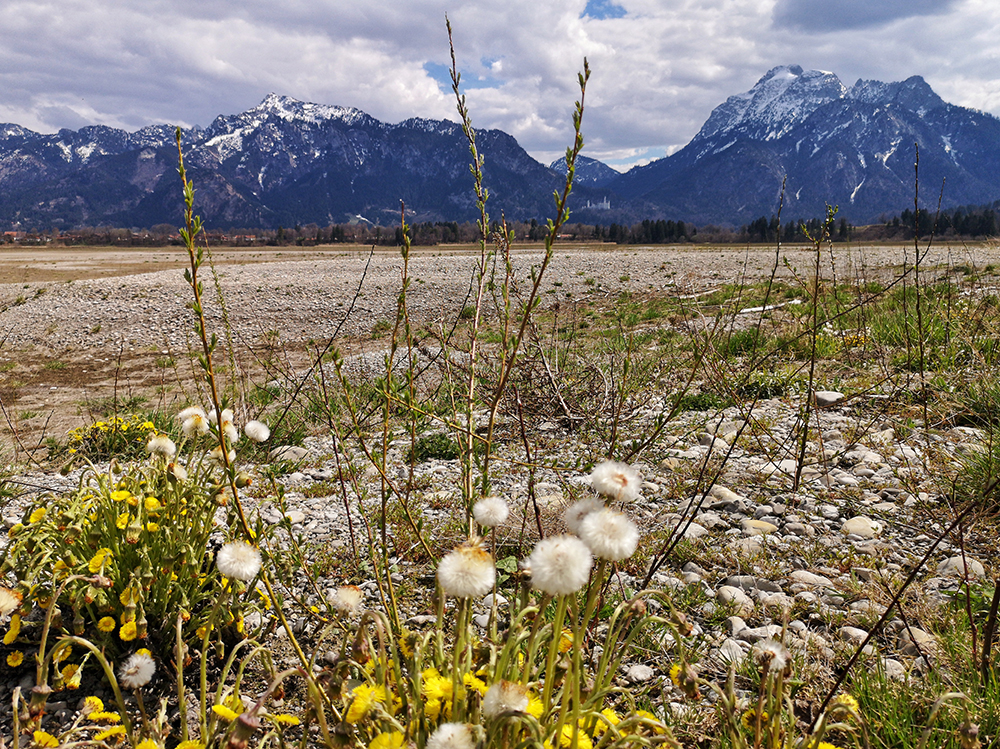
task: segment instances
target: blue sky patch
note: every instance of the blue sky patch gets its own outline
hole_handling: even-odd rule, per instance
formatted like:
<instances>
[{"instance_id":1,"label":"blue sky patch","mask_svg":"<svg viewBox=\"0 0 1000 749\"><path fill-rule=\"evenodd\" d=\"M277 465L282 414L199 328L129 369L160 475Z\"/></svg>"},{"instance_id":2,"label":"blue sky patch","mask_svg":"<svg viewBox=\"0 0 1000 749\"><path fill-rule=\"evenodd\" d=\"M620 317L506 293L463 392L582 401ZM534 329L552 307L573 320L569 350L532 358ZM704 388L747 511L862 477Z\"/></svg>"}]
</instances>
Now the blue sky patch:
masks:
<instances>
[{"instance_id":1,"label":"blue sky patch","mask_svg":"<svg viewBox=\"0 0 1000 749\"><path fill-rule=\"evenodd\" d=\"M626 10L612 0L588 0L583 16L588 16L593 19L600 20L619 18L626 16Z\"/></svg>"}]
</instances>

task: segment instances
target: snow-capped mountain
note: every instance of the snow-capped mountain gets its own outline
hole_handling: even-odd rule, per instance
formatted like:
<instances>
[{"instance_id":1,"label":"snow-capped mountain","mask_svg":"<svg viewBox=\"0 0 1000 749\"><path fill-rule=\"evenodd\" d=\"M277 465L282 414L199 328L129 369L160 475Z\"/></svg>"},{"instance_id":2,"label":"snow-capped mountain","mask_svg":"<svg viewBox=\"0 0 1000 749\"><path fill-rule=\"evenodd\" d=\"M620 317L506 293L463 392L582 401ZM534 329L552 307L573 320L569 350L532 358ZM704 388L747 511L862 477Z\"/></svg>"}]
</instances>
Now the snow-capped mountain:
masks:
<instances>
[{"instance_id":1,"label":"snow-capped mountain","mask_svg":"<svg viewBox=\"0 0 1000 749\"><path fill-rule=\"evenodd\" d=\"M398 124L383 123L357 109L309 103L270 93L258 106L237 115L219 116L207 129L184 132L183 141L189 175L197 187L197 209L210 225L247 227L342 222L358 214L388 225L398 222L401 200L414 220L466 220L478 215L471 189L468 145L460 126L452 122L411 119ZM0 223L47 227L104 224L143 226L180 222L181 206L173 128L163 125L129 133L99 126L45 136L10 125L0 125ZM562 183L558 175L530 157L512 137L496 129L477 132L478 145L486 160L485 182L490 194L489 211L519 219L546 216L550 209L552 192Z\"/></svg>"},{"instance_id":2,"label":"snow-capped mountain","mask_svg":"<svg viewBox=\"0 0 1000 749\"><path fill-rule=\"evenodd\" d=\"M822 217L827 203L838 205L842 216L860 224L913 206L915 144L920 154L920 196L924 207L935 207L943 183L943 206L992 203L1000 197L1000 120L986 113L945 103L919 76L892 83L860 80L848 88L831 72L805 70L795 65L772 68L747 92L730 97L715 109L685 149L622 175L596 160L581 158L573 198L574 220L607 223L663 218L696 223L739 224L777 212L784 180L783 218ZM186 164L197 188L197 209L209 225L217 228L339 223L360 214L386 225L396 224L402 200L413 221L470 220L478 215L471 189L468 146L459 124L417 118L389 125L357 109L304 102L270 93L259 105L239 114L218 117L208 128L183 132ZM180 223L181 209L174 127L156 124L134 133L98 125L44 136L14 124L0 124L0 227L45 228L90 225L147 226ZM546 167L533 159L506 132L478 131L491 214L516 221L550 216L553 191L563 185L564 159Z\"/></svg>"},{"instance_id":3,"label":"snow-capped mountain","mask_svg":"<svg viewBox=\"0 0 1000 749\"><path fill-rule=\"evenodd\" d=\"M700 223L738 223L777 212L785 179L783 214L786 218L823 216L826 203L839 206L841 215L860 223L912 207L914 191L914 160L919 147L921 198L925 207L935 207L944 180L943 206L988 203L1000 198L1000 121L989 114L945 103L919 75L894 83L860 80L847 89L833 73L804 70L796 65L777 67L767 72L750 91L732 97L715 109L694 139L676 154L632 170L609 185L622 197L643 204L655 214Z\"/></svg>"}]
</instances>

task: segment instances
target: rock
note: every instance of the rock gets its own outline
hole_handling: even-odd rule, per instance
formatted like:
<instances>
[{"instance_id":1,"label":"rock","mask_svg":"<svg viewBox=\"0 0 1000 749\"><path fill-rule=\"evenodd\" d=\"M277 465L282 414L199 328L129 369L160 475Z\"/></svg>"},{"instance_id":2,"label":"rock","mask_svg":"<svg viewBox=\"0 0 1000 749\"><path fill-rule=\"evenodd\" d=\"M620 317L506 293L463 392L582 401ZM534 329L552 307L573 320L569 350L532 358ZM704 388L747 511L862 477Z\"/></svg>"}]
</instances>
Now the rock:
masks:
<instances>
[{"instance_id":1,"label":"rock","mask_svg":"<svg viewBox=\"0 0 1000 749\"><path fill-rule=\"evenodd\" d=\"M716 593L716 597L719 602L725 604L734 604L741 615L746 615L751 614L754 609L754 602L744 591L739 588L727 585L722 585Z\"/></svg>"},{"instance_id":2,"label":"rock","mask_svg":"<svg viewBox=\"0 0 1000 749\"><path fill-rule=\"evenodd\" d=\"M829 578L809 572L805 570L796 570L789 574L789 579L793 582L801 583L807 585L821 587L833 587L833 583Z\"/></svg>"},{"instance_id":3,"label":"rock","mask_svg":"<svg viewBox=\"0 0 1000 749\"><path fill-rule=\"evenodd\" d=\"M710 491L709 495L724 502L738 503L741 502L748 502L747 498L725 487L718 485L714 485Z\"/></svg>"},{"instance_id":4,"label":"rock","mask_svg":"<svg viewBox=\"0 0 1000 749\"><path fill-rule=\"evenodd\" d=\"M815 394L816 405L821 408L829 407L839 402L845 398L845 395L836 391L817 391Z\"/></svg>"},{"instance_id":5,"label":"rock","mask_svg":"<svg viewBox=\"0 0 1000 749\"><path fill-rule=\"evenodd\" d=\"M273 461L288 461L297 462L303 460L308 454L308 449L298 446L287 445L273 448L269 453L269 458Z\"/></svg>"},{"instance_id":6,"label":"rock","mask_svg":"<svg viewBox=\"0 0 1000 749\"><path fill-rule=\"evenodd\" d=\"M629 667L627 671L626 677L632 684L637 684L649 681L656 675L654 669L647 665L643 664L636 664Z\"/></svg>"},{"instance_id":7,"label":"rock","mask_svg":"<svg viewBox=\"0 0 1000 749\"><path fill-rule=\"evenodd\" d=\"M683 538L691 540L696 540L710 533L709 529L702 525L696 522L691 522L684 531Z\"/></svg>"},{"instance_id":8,"label":"rock","mask_svg":"<svg viewBox=\"0 0 1000 749\"><path fill-rule=\"evenodd\" d=\"M938 574L944 576L963 577L967 574L970 578L981 578L985 576L985 570L982 564L978 561L970 557L966 556L963 564L963 556L953 556L939 563L937 570Z\"/></svg>"},{"instance_id":9,"label":"rock","mask_svg":"<svg viewBox=\"0 0 1000 749\"><path fill-rule=\"evenodd\" d=\"M881 658L880 665L888 679L899 681L904 681L906 678L906 668L900 661L888 658Z\"/></svg>"},{"instance_id":10,"label":"rock","mask_svg":"<svg viewBox=\"0 0 1000 749\"><path fill-rule=\"evenodd\" d=\"M916 627L904 628L901 631L897 641L897 645L902 653L906 655L915 656L925 653L934 648L936 641L935 637L931 634Z\"/></svg>"},{"instance_id":11,"label":"rock","mask_svg":"<svg viewBox=\"0 0 1000 749\"><path fill-rule=\"evenodd\" d=\"M782 629L781 625L773 624L769 624L754 628L748 628L741 630L738 635L738 639L748 642L757 642L768 639L777 639L781 637Z\"/></svg>"},{"instance_id":12,"label":"rock","mask_svg":"<svg viewBox=\"0 0 1000 749\"><path fill-rule=\"evenodd\" d=\"M745 657L745 653L743 649L737 641L731 638L727 638L719 648L718 655L719 659L724 663L738 665Z\"/></svg>"},{"instance_id":13,"label":"rock","mask_svg":"<svg viewBox=\"0 0 1000 749\"><path fill-rule=\"evenodd\" d=\"M840 627L839 633L840 639L841 639L854 645L860 645L868 637L869 633L868 631L858 628L849 626Z\"/></svg>"},{"instance_id":14,"label":"rock","mask_svg":"<svg viewBox=\"0 0 1000 749\"><path fill-rule=\"evenodd\" d=\"M778 527L772 523L763 520L755 519L746 519L741 522L741 528L744 534L748 536L764 535L772 533L778 530Z\"/></svg>"},{"instance_id":15,"label":"rock","mask_svg":"<svg viewBox=\"0 0 1000 749\"><path fill-rule=\"evenodd\" d=\"M867 539L873 538L881 532L882 528L882 524L866 516L860 515L849 519L841 527L840 532L845 535L855 535Z\"/></svg>"},{"instance_id":16,"label":"rock","mask_svg":"<svg viewBox=\"0 0 1000 749\"><path fill-rule=\"evenodd\" d=\"M304 522L306 517L304 512L297 510L290 510L284 515L292 524L296 524Z\"/></svg>"}]
</instances>

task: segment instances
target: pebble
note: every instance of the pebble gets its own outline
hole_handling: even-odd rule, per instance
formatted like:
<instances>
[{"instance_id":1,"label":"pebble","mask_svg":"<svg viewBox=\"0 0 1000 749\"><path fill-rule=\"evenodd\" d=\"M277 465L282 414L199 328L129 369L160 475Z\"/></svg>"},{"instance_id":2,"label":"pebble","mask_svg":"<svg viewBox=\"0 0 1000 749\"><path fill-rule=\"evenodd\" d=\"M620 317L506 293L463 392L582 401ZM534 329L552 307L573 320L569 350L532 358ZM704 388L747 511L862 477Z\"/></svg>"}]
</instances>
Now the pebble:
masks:
<instances>
[{"instance_id":1,"label":"pebble","mask_svg":"<svg viewBox=\"0 0 1000 749\"><path fill-rule=\"evenodd\" d=\"M866 516L855 516L846 521L840 528L840 532L846 535L851 535L856 536L862 539L871 539L878 535L882 529L882 524Z\"/></svg>"}]
</instances>

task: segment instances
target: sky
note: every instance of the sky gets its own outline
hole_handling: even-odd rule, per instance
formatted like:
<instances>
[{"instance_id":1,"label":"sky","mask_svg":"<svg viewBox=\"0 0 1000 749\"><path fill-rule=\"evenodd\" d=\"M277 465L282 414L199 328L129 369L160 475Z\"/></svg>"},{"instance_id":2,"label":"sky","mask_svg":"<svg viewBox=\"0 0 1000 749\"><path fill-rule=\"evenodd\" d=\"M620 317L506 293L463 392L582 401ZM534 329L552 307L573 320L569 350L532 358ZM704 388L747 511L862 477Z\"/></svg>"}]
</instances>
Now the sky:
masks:
<instances>
[{"instance_id":1,"label":"sky","mask_svg":"<svg viewBox=\"0 0 1000 749\"><path fill-rule=\"evenodd\" d=\"M317 103L355 107L391 124L412 117L456 120L445 17L451 19L458 67L474 127L504 129L543 164L560 157L571 140L573 105L579 94L577 78L586 56L592 71L585 98L584 153L622 170L673 153L691 140L712 111L728 97L747 90L773 66L794 64L834 72L848 87L860 78L895 82L920 74L945 101L1000 115L1000 9L995 0L497 0L490 2L461 0L5 0L0 6L0 119L43 133L98 123L133 131L149 124L209 125L216 116L250 110L271 92Z\"/></svg>"}]
</instances>

